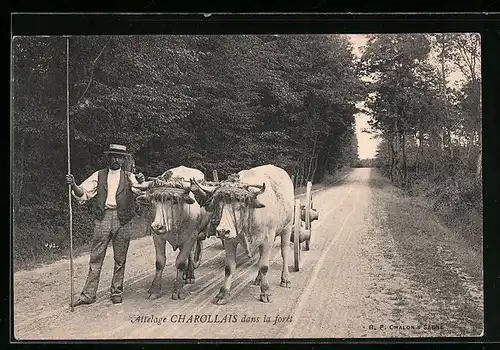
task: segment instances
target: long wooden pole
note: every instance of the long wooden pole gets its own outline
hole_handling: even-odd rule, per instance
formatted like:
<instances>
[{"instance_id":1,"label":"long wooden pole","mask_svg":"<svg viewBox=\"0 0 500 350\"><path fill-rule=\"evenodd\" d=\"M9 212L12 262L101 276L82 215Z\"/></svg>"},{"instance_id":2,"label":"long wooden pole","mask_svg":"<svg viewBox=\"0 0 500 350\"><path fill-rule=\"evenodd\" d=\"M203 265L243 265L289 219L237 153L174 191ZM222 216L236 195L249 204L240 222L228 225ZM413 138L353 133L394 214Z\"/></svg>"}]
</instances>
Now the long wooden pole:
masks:
<instances>
[{"instance_id":1,"label":"long wooden pole","mask_svg":"<svg viewBox=\"0 0 500 350\"><path fill-rule=\"evenodd\" d=\"M74 275L73 266L73 234L72 230L73 226L72 205L71 185L68 185L68 194L69 216L70 254L70 294L70 301L71 311L74 312L74 301L73 303L74 294L73 273ZM69 109L69 37L67 40L67 57L66 64L67 74L66 78L67 88L67 95L66 93L67 105L67 140L68 174L71 174L70 149L70 144Z\"/></svg>"}]
</instances>

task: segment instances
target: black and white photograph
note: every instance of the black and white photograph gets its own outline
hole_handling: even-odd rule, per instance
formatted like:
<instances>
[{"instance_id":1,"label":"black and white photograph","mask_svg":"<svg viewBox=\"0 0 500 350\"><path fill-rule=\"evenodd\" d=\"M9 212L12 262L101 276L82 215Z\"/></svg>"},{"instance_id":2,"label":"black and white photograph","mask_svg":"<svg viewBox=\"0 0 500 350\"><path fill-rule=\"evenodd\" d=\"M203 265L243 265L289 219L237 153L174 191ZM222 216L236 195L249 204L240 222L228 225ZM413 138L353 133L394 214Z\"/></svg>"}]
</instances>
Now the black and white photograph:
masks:
<instances>
[{"instance_id":1,"label":"black and white photograph","mask_svg":"<svg viewBox=\"0 0 500 350\"><path fill-rule=\"evenodd\" d=\"M445 338L480 337L484 335L481 34L472 32L269 34L43 35L14 36L11 43L12 217L13 333L15 340L272 339Z\"/></svg>"}]
</instances>

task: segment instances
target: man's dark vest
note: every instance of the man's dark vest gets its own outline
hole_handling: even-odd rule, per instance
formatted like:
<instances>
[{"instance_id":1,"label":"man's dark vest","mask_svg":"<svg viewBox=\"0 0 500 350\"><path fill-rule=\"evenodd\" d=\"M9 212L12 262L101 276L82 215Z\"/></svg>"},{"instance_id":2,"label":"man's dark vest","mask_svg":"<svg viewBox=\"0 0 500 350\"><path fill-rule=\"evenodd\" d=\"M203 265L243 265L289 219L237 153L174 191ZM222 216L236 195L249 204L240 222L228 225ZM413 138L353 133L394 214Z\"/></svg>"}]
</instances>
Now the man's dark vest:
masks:
<instances>
[{"instance_id":1,"label":"man's dark vest","mask_svg":"<svg viewBox=\"0 0 500 350\"><path fill-rule=\"evenodd\" d=\"M116 192L117 214L119 220L122 225L130 221L136 215L134 204L134 195L131 189L131 183L129 177L129 172L122 170L120 172L120 181ZM104 216L105 203L107 198L107 191L108 187L107 182L109 168L106 168L98 171L98 181L96 199L94 203L94 212L97 219L102 220Z\"/></svg>"}]
</instances>

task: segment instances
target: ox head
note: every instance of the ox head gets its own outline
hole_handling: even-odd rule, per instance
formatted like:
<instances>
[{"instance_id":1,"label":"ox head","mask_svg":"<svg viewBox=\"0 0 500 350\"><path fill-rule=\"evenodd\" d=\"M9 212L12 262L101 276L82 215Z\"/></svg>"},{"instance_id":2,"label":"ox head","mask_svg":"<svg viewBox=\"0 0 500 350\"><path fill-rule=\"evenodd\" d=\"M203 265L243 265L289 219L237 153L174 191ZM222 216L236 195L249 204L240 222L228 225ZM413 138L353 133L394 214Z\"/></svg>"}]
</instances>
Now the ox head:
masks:
<instances>
[{"instance_id":1,"label":"ox head","mask_svg":"<svg viewBox=\"0 0 500 350\"><path fill-rule=\"evenodd\" d=\"M204 199L202 204L207 211L214 213L219 222L216 229L220 237L229 239L234 238L240 234L247 234L251 232L253 221L254 209L263 208L266 206L258 200L257 196L265 192L266 187L264 182L262 185L251 185L243 183L233 176L227 180L216 185L201 184L194 179L191 179L192 189L196 191L201 192Z\"/></svg>"},{"instance_id":2,"label":"ox head","mask_svg":"<svg viewBox=\"0 0 500 350\"><path fill-rule=\"evenodd\" d=\"M159 177L134 187L144 190L135 200L144 205L151 205L154 216L154 221L150 224L154 234L161 234L175 230L186 218L188 211L187 207L195 202L189 195L190 189L190 182L185 181L181 178L169 178L166 181L164 177Z\"/></svg>"}]
</instances>

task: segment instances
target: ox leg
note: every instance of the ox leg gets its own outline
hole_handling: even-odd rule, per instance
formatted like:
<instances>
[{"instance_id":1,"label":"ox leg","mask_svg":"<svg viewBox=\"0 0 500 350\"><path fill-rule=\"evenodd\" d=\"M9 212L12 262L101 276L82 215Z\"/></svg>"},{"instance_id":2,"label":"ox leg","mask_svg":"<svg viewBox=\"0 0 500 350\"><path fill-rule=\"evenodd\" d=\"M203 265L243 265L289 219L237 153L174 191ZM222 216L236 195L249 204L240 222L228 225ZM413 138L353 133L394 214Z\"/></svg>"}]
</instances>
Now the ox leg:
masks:
<instances>
[{"instance_id":1,"label":"ox leg","mask_svg":"<svg viewBox=\"0 0 500 350\"><path fill-rule=\"evenodd\" d=\"M272 302L270 291L270 287L267 274L269 266L269 261L271 249L269 242L266 241L259 247L260 257L258 265L259 265L259 271L261 278L261 285L260 283L261 289L260 300L265 303L269 303Z\"/></svg>"},{"instance_id":2,"label":"ox leg","mask_svg":"<svg viewBox=\"0 0 500 350\"><path fill-rule=\"evenodd\" d=\"M261 286L262 280L262 273L260 268L263 255L262 253L263 245L259 246L259 253L258 270L257 275L253 283L253 285L257 286Z\"/></svg>"},{"instance_id":3,"label":"ox leg","mask_svg":"<svg viewBox=\"0 0 500 350\"><path fill-rule=\"evenodd\" d=\"M163 270L166 264L166 235L152 234L154 243L156 256L155 271L155 276L150 288L149 287L147 299L158 299L161 295L161 283Z\"/></svg>"},{"instance_id":4,"label":"ox leg","mask_svg":"<svg viewBox=\"0 0 500 350\"><path fill-rule=\"evenodd\" d=\"M291 282L289 278L289 269L288 265L289 259L289 252L290 250L289 245L291 234L292 226L286 228L281 234L281 251L283 266L281 277L281 282L280 284L282 287L289 288L291 287Z\"/></svg>"},{"instance_id":5,"label":"ox leg","mask_svg":"<svg viewBox=\"0 0 500 350\"><path fill-rule=\"evenodd\" d=\"M193 246L195 243L196 238L193 237L187 241L180 247L180 251L176 259L176 266L177 272L173 290L172 295L172 300L183 300L190 294L184 288L185 282L184 278L187 274L189 257L191 254Z\"/></svg>"},{"instance_id":6,"label":"ox leg","mask_svg":"<svg viewBox=\"0 0 500 350\"><path fill-rule=\"evenodd\" d=\"M183 275L184 280L185 284L193 284L195 283L195 279L194 270L195 269L194 264L194 252L192 251L189 255L188 260L187 267Z\"/></svg>"},{"instance_id":7,"label":"ox leg","mask_svg":"<svg viewBox=\"0 0 500 350\"><path fill-rule=\"evenodd\" d=\"M213 301L214 304L223 305L228 303L230 295L231 284L232 282L232 277L234 274L236 266L236 251L238 243L236 239L232 240L226 240L225 243L226 263L225 270L225 276L224 283L219 292L216 296Z\"/></svg>"},{"instance_id":8,"label":"ox leg","mask_svg":"<svg viewBox=\"0 0 500 350\"><path fill-rule=\"evenodd\" d=\"M253 283L253 285L258 286L262 285L261 284L262 279L262 275L260 271L260 269L259 269L256 277Z\"/></svg>"},{"instance_id":9,"label":"ox leg","mask_svg":"<svg viewBox=\"0 0 500 350\"><path fill-rule=\"evenodd\" d=\"M185 282L183 276L183 271L179 269L177 269L177 273L175 283L174 281L174 286L172 294L172 299L175 300L184 300L189 294L189 292L184 289Z\"/></svg>"}]
</instances>

